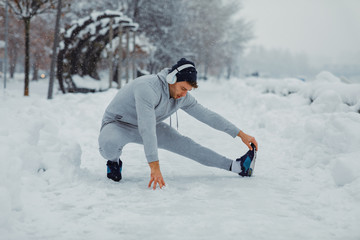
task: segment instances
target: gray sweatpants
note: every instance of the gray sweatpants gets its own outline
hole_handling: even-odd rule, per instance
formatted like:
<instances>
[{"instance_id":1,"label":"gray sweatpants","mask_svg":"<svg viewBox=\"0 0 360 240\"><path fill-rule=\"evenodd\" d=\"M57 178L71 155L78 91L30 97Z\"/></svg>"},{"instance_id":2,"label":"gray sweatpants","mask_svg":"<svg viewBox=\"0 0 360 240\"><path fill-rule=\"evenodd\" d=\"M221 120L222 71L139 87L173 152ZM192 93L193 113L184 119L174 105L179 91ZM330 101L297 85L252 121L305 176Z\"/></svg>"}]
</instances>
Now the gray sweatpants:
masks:
<instances>
[{"instance_id":1,"label":"gray sweatpants","mask_svg":"<svg viewBox=\"0 0 360 240\"><path fill-rule=\"evenodd\" d=\"M181 155L196 161L204 165L228 170L233 161L195 142L191 139L178 133L177 131L165 123L162 122L156 125L156 130L158 145L158 147ZM124 146L129 143L134 143L143 144L142 139L137 128L135 127L119 123L109 123L102 128L99 137L99 146L100 154L107 160L117 161L121 154Z\"/></svg>"}]
</instances>

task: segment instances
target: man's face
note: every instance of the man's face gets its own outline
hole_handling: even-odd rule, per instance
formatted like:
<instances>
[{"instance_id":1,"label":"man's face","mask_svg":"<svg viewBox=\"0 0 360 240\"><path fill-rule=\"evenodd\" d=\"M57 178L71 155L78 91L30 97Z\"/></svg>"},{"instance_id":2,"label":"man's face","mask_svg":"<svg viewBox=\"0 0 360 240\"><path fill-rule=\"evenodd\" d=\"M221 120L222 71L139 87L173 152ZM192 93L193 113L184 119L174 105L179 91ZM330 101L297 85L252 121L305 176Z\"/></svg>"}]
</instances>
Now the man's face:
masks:
<instances>
[{"instance_id":1,"label":"man's face","mask_svg":"<svg viewBox=\"0 0 360 240\"><path fill-rule=\"evenodd\" d=\"M175 99L180 99L178 98L185 97L187 93L187 92L192 90L192 86L187 82L185 81L181 81L183 82L177 82L174 84L169 84L169 88L170 96Z\"/></svg>"}]
</instances>

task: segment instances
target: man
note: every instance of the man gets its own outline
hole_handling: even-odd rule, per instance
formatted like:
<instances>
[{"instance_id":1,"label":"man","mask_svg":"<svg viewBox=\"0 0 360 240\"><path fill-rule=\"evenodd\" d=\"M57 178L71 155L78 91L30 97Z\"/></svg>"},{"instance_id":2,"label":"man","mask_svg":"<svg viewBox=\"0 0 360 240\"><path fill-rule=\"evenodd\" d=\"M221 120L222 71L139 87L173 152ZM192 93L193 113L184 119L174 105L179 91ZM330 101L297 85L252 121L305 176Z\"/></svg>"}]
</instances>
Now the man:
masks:
<instances>
[{"instance_id":1,"label":"man","mask_svg":"<svg viewBox=\"0 0 360 240\"><path fill-rule=\"evenodd\" d=\"M155 75L148 75L140 77L120 89L105 111L102 122L99 139L99 150L101 154L107 160L107 177L115 181L121 181L122 162L120 158L123 147L129 142L143 144L146 157L151 170L150 180L148 186L156 189L157 184L161 188L166 185L160 170L158 148L162 148L187 157L207 166L215 167L235 172L243 176L251 176L258 146L255 138L246 134L224 118L200 105L188 92L197 87L197 74L194 63L182 57L171 69L167 68ZM244 143L248 146L249 150L244 156L236 160L232 160L220 155L213 151L200 145L187 137L183 136L170 126L162 121L178 110L179 108L206 124L214 128L227 133L233 137L239 136Z\"/></svg>"}]
</instances>

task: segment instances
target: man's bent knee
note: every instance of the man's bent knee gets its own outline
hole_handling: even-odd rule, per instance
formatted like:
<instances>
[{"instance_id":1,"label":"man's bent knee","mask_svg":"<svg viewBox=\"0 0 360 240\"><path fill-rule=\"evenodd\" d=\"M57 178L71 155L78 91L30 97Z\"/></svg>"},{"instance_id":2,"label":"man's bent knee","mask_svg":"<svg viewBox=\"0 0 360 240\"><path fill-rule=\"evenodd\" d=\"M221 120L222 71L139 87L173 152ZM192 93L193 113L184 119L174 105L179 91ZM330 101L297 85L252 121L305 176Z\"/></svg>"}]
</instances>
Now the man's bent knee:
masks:
<instances>
[{"instance_id":1,"label":"man's bent knee","mask_svg":"<svg viewBox=\"0 0 360 240\"><path fill-rule=\"evenodd\" d=\"M110 160L117 160L121 154L122 149L116 144L112 142L106 142L102 144L100 144L99 151L103 158Z\"/></svg>"}]
</instances>

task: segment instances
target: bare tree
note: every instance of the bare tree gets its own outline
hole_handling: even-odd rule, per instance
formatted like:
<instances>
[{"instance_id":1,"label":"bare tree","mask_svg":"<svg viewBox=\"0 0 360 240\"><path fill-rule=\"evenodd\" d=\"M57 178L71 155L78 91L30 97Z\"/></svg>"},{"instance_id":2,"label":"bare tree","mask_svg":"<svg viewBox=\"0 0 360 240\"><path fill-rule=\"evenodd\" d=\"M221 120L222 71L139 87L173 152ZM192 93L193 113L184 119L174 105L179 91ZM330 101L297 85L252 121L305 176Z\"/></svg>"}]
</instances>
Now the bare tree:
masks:
<instances>
[{"instance_id":1,"label":"bare tree","mask_svg":"<svg viewBox=\"0 0 360 240\"><path fill-rule=\"evenodd\" d=\"M13 78L16 66L18 60L21 56L18 51L23 51L23 42L24 36L22 32L20 32L16 31L16 30L21 28L22 24L22 21L16 18L12 15L9 15L9 22L8 47L9 67L10 77ZM0 19L5 19L5 7L2 7L0 1ZM5 39L5 31L0 31L0 39Z\"/></svg>"},{"instance_id":2,"label":"bare tree","mask_svg":"<svg viewBox=\"0 0 360 240\"><path fill-rule=\"evenodd\" d=\"M53 51L52 56L50 70L49 86L48 91L48 99L52 99L53 91L55 65L56 63L57 49L59 42L59 32L60 26L61 8L62 0L59 0L58 2L56 19L54 35Z\"/></svg>"},{"instance_id":3,"label":"bare tree","mask_svg":"<svg viewBox=\"0 0 360 240\"><path fill-rule=\"evenodd\" d=\"M29 83L30 61L30 22L33 17L48 11L48 10L53 9L58 0L8 0L8 3L13 14L23 21L24 25L25 41L25 77L24 96L29 96ZM1 0L0 3L4 4L5 0Z\"/></svg>"},{"instance_id":4,"label":"bare tree","mask_svg":"<svg viewBox=\"0 0 360 240\"><path fill-rule=\"evenodd\" d=\"M193 1L181 0L177 1L159 0L124 0L127 14L133 17L135 22L139 23L139 32L145 33L151 42L156 48L155 52L150 54L149 61L150 72L157 71L165 66L169 66L175 62L181 57L187 57L193 60L197 65L201 75L206 78L207 74L218 74L226 68L229 76L235 57L241 54L245 44L251 37L251 26L244 21L240 20L234 20L242 7L238 0L229 0L225 1L211 0L199 0Z\"/></svg>"}]
</instances>

